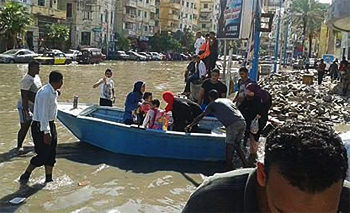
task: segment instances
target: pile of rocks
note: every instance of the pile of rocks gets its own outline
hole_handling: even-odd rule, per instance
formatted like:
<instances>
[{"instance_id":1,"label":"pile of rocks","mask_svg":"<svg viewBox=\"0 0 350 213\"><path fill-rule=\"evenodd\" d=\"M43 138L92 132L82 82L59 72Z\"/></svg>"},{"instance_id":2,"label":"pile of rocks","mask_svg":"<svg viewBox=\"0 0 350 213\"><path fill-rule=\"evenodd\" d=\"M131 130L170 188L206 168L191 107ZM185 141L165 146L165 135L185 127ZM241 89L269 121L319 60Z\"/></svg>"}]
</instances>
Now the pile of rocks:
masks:
<instances>
[{"instance_id":1,"label":"pile of rocks","mask_svg":"<svg viewBox=\"0 0 350 213\"><path fill-rule=\"evenodd\" d=\"M270 111L270 116L275 117L279 120L284 121L288 119L309 120L318 120L330 124L350 122L350 100L337 94L339 88L336 87L337 83L333 83L329 77L325 77L323 84L319 86L316 82L312 85L305 85L302 80L303 76L303 73L293 72L284 72L284 73L273 75L268 78L262 80L261 85L272 95L273 105Z\"/></svg>"}]
</instances>

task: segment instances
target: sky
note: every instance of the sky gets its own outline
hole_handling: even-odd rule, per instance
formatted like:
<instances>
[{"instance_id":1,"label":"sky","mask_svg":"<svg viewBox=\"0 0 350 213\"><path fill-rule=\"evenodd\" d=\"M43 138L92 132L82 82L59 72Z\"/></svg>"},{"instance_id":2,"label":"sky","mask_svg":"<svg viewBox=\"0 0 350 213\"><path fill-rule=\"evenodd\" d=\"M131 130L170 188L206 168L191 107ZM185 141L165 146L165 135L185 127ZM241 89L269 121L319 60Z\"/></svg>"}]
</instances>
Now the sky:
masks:
<instances>
[{"instance_id":1,"label":"sky","mask_svg":"<svg viewBox=\"0 0 350 213\"><path fill-rule=\"evenodd\" d=\"M332 0L317 0L322 3L327 3L331 4Z\"/></svg>"}]
</instances>

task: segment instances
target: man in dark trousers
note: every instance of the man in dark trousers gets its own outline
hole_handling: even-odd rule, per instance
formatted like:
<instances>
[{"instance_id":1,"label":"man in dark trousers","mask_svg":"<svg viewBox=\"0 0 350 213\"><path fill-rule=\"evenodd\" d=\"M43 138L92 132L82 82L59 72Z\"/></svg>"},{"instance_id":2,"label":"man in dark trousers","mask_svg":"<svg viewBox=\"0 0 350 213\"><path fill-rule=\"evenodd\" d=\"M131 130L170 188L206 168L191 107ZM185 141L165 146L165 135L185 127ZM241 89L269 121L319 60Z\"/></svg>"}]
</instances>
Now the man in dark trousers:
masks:
<instances>
[{"instance_id":1,"label":"man in dark trousers","mask_svg":"<svg viewBox=\"0 0 350 213\"><path fill-rule=\"evenodd\" d=\"M20 99L18 101L17 106L19 114L20 122L20 129L17 136L17 148L19 151L22 147L23 143L30 126L32 122L32 114L34 109L34 105L36 93L42 86L41 80L39 76L40 69L40 65L38 61L34 60L29 62L28 67L28 72L21 81L20 87L21 95Z\"/></svg>"},{"instance_id":2,"label":"man in dark trousers","mask_svg":"<svg viewBox=\"0 0 350 213\"><path fill-rule=\"evenodd\" d=\"M318 85L321 85L323 80L323 78L325 74L326 64L325 64L323 59L321 59L320 64L319 64L317 69L318 75Z\"/></svg>"},{"instance_id":3,"label":"man in dark trousers","mask_svg":"<svg viewBox=\"0 0 350 213\"><path fill-rule=\"evenodd\" d=\"M56 127L54 121L57 115L57 100L58 94L57 90L62 87L63 81L63 76L60 72L56 71L52 71L49 76L49 83L42 87L37 93L35 100L35 106L33 116L33 122L31 127L32 135L35 147L35 151L37 155L31 159L30 163L24 173L20 177L20 182L24 183L28 182L30 175L35 168L45 165L45 170L46 178L45 182L52 182L52 173L53 167L56 161L55 159L56 155L57 137Z\"/></svg>"},{"instance_id":4,"label":"man in dark trousers","mask_svg":"<svg viewBox=\"0 0 350 213\"><path fill-rule=\"evenodd\" d=\"M212 112L218 119L226 128L226 140L225 138L226 146L226 162L228 170L233 170L234 166L232 163L233 155L231 154L235 151L241 160L244 168L247 164L244 154L241 148L241 144L243 136L245 131L246 125L244 117L231 100L224 98L219 98L219 93L214 89L209 92L209 96L210 102L204 111L204 112L194 119L194 121L186 127L185 131L190 131L193 126L195 125L206 116Z\"/></svg>"}]
</instances>

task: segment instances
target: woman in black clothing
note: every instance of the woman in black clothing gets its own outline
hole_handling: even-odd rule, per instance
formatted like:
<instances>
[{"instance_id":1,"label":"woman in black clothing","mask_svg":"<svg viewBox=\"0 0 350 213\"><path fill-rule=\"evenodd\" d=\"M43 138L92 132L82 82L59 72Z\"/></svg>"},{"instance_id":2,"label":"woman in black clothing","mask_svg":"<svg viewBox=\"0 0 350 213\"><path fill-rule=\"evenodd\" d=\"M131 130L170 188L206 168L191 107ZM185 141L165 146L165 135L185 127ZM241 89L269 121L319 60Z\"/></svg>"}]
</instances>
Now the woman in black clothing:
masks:
<instances>
[{"instance_id":1,"label":"woman in black clothing","mask_svg":"<svg viewBox=\"0 0 350 213\"><path fill-rule=\"evenodd\" d=\"M167 101L167 106L165 107L165 111L167 112L172 111L172 116L174 121L173 124L173 130L175 131L179 131L184 132L187 125L193 122L194 118L195 118L202 113L200 106L196 103L187 99L179 98L175 98L172 92L167 91L163 93L163 98L166 103ZM192 130L192 131L196 130L196 125Z\"/></svg>"},{"instance_id":2,"label":"woman in black clothing","mask_svg":"<svg viewBox=\"0 0 350 213\"><path fill-rule=\"evenodd\" d=\"M248 160L251 164L255 163L258 145L259 138L262 131L266 125L268 118L268 112L272 104L271 95L266 91L261 88L258 84L254 83L249 83L246 87L247 94L243 102L239 107L239 109L244 117L247 125L246 128L246 132L245 136L250 138L250 155ZM258 119L259 127L259 131L255 134L251 133L250 128L251 124L254 119Z\"/></svg>"}]
</instances>

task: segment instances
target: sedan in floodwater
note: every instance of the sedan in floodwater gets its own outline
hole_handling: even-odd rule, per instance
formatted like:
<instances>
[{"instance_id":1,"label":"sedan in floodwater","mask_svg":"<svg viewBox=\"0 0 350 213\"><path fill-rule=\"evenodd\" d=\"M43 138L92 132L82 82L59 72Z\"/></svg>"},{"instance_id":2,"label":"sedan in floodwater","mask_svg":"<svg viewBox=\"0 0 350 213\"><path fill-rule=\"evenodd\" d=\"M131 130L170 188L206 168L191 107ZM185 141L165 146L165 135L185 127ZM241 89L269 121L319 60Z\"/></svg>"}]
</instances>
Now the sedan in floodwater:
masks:
<instances>
[{"instance_id":1,"label":"sedan in floodwater","mask_svg":"<svg viewBox=\"0 0 350 213\"><path fill-rule=\"evenodd\" d=\"M28 49L11 49L13 50L9 50L1 54L0 55L0 63L27 63L31 61L35 57L41 56L38 54Z\"/></svg>"},{"instance_id":2,"label":"sedan in floodwater","mask_svg":"<svg viewBox=\"0 0 350 213\"><path fill-rule=\"evenodd\" d=\"M43 54L42 56L34 58L34 59L38 61L42 64L55 65L60 65L69 64L73 61L72 60L70 57L66 57L66 55L62 52L59 50L52 50Z\"/></svg>"}]
</instances>

